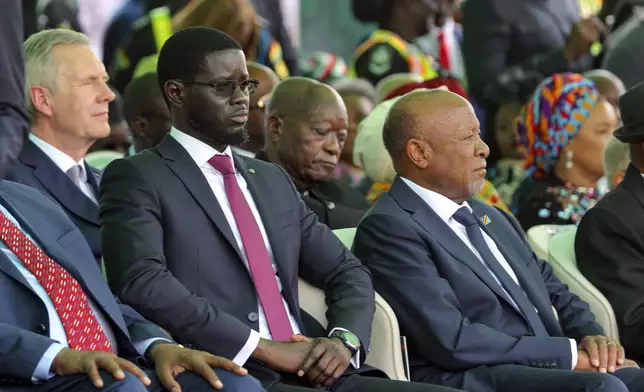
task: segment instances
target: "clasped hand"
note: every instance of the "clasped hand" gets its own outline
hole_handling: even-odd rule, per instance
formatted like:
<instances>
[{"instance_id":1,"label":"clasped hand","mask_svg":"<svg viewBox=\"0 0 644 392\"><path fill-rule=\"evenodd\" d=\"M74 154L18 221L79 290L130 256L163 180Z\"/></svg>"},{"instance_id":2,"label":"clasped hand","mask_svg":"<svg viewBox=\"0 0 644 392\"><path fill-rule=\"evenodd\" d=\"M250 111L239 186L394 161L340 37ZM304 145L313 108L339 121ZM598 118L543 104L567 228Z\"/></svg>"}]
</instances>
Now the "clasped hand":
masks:
<instances>
[{"instance_id":1,"label":"clasped hand","mask_svg":"<svg viewBox=\"0 0 644 392\"><path fill-rule=\"evenodd\" d=\"M596 336L586 336L581 342L579 346L577 365L574 370L592 371L604 373L613 373L622 368L632 367L639 368L639 366L633 361L626 359L624 349L619 343L607 337L598 335Z\"/></svg>"}]
</instances>

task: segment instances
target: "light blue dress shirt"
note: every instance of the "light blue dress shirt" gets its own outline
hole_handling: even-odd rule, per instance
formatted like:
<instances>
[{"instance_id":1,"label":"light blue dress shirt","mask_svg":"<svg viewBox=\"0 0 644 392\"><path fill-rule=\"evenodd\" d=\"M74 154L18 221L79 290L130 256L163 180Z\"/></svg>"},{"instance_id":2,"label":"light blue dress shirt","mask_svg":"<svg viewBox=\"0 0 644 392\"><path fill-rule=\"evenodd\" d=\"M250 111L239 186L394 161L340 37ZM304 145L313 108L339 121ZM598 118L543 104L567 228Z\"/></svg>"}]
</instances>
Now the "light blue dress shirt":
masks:
<instances>
[{"instance_id":1,"label":"light blue dress shirt","mask_svg":"<svg viewBox=\"0 0 644 392\"><path fill-rule=\"evenodd\" d=\"M0 240L0 249L9 259L24 277L34 292L42 301L45 305L47 310L49 323L50 338L55 341L45 352L43 356L38 363L33 374L33 381L45 380L54 376L50 369L54 359L62 349L69 346L66 334L61 320L52 301L44 288L37 279L26 267L13 251L10 250L5 243ZM88 297L90 307L116 353L117 344L114 332L106 317L98 308L92 299ZM157 340L167 340L158 338L153 338L134 343L134 347L140 355L144 355L150 344ZM6 215L16 226L22 230L20 224L11 214L11 213L0 204L0 211ZM38 245L28 233L23 231L28 238Z\"/></svg>"}]
</instances>

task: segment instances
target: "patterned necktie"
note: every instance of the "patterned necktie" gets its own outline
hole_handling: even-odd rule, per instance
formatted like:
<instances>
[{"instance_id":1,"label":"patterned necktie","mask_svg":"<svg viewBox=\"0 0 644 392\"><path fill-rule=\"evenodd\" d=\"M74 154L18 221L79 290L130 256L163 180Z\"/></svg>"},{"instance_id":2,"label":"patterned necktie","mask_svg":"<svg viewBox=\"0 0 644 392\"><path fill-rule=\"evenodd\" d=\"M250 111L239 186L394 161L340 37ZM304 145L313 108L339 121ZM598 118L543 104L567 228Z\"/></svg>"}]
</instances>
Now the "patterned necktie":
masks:
<instances>
[{"instance_id":1,"label":"patterned necktie","mask_svg":"<svg viewBox=\"0 0 644 392\"><path fill-rule=\"evenodd\" d=\"M468 236L470 240L479 253L486 265L498 279L502 286L514 301L527 320L535 336L550 336L547 331L534 306L529 300L524 292L498 261L488 246L484 238L479 225L479 220L465 207L461 207L453 216L454 219L465 227Z\"/></svg>"},{"instance_id":2,"label":"patterned necktie","mask_svg":"<svg viewBox=\"0 0 644 392\"><path fill-rule=\"evenodd\" d=\"M447 44L447 40L444 32L441 30L438 36L439 46L439 63L443 69L450 72L450 66L449 49Z\"/></svg>"},{"instance_id":3,"label":"patterned necktie","mask_svg":"<svg viewBox=\"0 0 644 392\"><path fill-rule=\"evenodd\" d=\"M208 161L213 167L223 175L226 194L241 236L248 263L251 276L264 311L270 332L274 341L290 341L293 331L277 283L271 260L259 227L247 201L238 184L231 159L225 155L216 155Z\"/></svg>"},{"instance_id":4,"label":"patterned necktie","mask_svg":"<svg viewBox=\"0 0 644 392\"><path fill-rule=\"evenodd\" d=\"M69 347L73 350L114 352L112 346L90 307L88 299L79 283L67 271L48 256L15 225L5 214L0 211L0 238L6 245L22 262L29 271L35 276L50 298L62 323L67 336Z\"/></svg>"}]
</instances>

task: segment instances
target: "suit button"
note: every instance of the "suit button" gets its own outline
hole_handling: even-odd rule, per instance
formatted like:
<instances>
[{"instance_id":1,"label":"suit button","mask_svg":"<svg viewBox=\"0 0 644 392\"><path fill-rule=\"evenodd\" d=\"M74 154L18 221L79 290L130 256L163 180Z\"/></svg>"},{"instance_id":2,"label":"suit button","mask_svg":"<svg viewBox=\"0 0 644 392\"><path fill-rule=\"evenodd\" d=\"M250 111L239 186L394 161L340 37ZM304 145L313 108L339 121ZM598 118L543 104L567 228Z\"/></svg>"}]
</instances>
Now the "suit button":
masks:
<instances>
[{"instance_id":1,"label":"suit button","mask_svg":"<svg viewBox=\"0 0 644 392\"><path fill-rule=\"evenodd\" d=\"M47 329L45 325L44 324L40 324L38 327L38 331L41 333L46 333L47 331Z\"/></svg>"},{"instance_id":2,"label":"suit button","mask_svg":"<svg viewBox=\"0 0 644 392\"><path fill-rule=\"evenodd\" d=\"M252 322L257 322L259 320L259 316L257 312L252 312L248 314L248 320Z\"/></svg>"},{"instance_id":3,"label":"suit button","mask_svg":"<svg viewBox=\"0 0 644 392\"><path fill-rule=\"evenodd\" d=\"M553 362L549 365L551 365L551 369L556 369L557 367L557 363L555 362Z\"/></svg>"},{"instance_id":4,"label":"suit button","mask_svg":"<svg viewBox=\"0 0 644 392\"><path fill-rule=\"evenodd\" d=\"M334 202L327 202L327 206L329 210L331 210L335 209L336 206Z\"/></svg>"},{"instance_id":5,"label":"suit button","mask_svg":"<svg viewBox=\"0 0 644 392\"><path fill-rule=\"evenodd\" d=\"M545 362L539 361L537 367L540 368L544 368L545 364L543 363Z\"/></svg>"}]
</instances>

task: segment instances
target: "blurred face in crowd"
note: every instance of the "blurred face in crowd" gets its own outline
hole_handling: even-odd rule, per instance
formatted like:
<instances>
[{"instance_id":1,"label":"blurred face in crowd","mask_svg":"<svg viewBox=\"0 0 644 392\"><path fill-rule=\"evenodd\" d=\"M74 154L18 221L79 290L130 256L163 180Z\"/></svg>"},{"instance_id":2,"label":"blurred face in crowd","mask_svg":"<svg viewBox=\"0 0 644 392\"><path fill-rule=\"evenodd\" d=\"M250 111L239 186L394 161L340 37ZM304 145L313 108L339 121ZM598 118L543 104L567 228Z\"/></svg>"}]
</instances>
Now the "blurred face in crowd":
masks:
<instances>
[{"instance_id":1,"label":"blurred face in crowd","mask_svg":"<svg viewBox=\"0 0 644 392\"><path fill-rule=\"evenodd\" d=\"M517 104L507 104L500 107L495 117L495 131L496 141L500 151L502 158L512 158L517 159L521 158L516 146L517 137L516 136L515 125L517 118L520 114L521 105Z\"/></svg>"},{"instance_id":2,"label":"blurred face in crowd","mask_svg":"<svg viewBox=\"0 0 644 392\"><path fill-rule=\"evenodd\" d=\"M253 63L249 63L248 66L250 77L258 80L260 84L255 94L250 97L250 103L247 127L250 139L244 148L250 151L255 152L263 147L264 143L265 125L265 106L268 100L270 93L279 82L279 78L274 73L274 72L266 67Z\"/></svg>"},{"instance_id":3,"label":"blurred face in crowd","mask_svg":"<svg viewBox=\"0 0 644 392\"><path fill-rule=\"evenodd\" d=\"M354 144L360 122L369 115L374 108L374 103L369 99L360 95L347 95L342 97L347 109L348 119L348 134L343 150L342 148L341 158L345 163L353 164L353 156Z\"/></svg>"},{"instance_id":4,"label":"blurred face in crowd","mask_svg":"<svg viewBox=\"0 0 644 392\"><path fill-rule=\"evenodd\" d=\"M581 127L577 135L573 138L560 156L559 161L565 160L565 152L569 151L573 153L573 169L579 171L589 178L594 178L598 179L604 174L603 157L603 153L606 146L617 126L617 118L614 107L605 99L601 99L592 110Z\"/></svg>"},{"instance_id":5,"label":"blurred face in crowd","mask_svg":"<svg viewBox=\"0 0 644 392\"><path fill-rule=\"evenodd\" d=\"M109 136L110 128L108 121L108 104L115 98L115 94L111 91L107 84L108 77L103 63L94 55L89 46L81 45L59 45L52 49L57 66L57 74L54 88L46 89L39 87L32 88L32 100L40 115L47 118L51 126L60 137L68 140L73 139L78 139L90 144L96 140Z\"/></svg>"},{"instance_id":6,"label":"blurred face in crowd","mask_svg":"<svg viewBox=\"0 0 644 392\"><path fill-rule=\"evenodd\" d=\"M137 152L154 147L159 144L165 135L169 133L172 126L172 119L168 107L162 97L159 96L149 102L141 113L131 122L131 131L134 145Z\"/></svg>"},{"instance_id":7,"label":"blurred face in crowd","mask_svg":"<svg viewBox=\"0 0 644 392\"><path fill-rule=\"evenodd\" d=\"M229 145L239 145L246 141L248 136L245 126L248 119L249 97L253 89L251 85L244 54L241 50L235 49L212 52L206 56L200 70L190 82L170 81L171 85L166 87L166 93L171 101L179 100L184 109L186 118L194 136L206 143L218 149L222 149Z\"/></svg>"},{"instance_id":8,"label":"blurred face in crowd","mask_svg":"<svg viewBox=\"0 0 644 392\"><path fill-rule=\"evenodd\" d=\"M419 169L424 182L431 189L459 203L480 192L484 186L486 171L486 159L489 154L489 147L480 139L480 125L472 107L465 99L451 93L439 91L431 93L412 102L411 112L418 117L418 125L417 136L407 143L407 156Z\"/></svg>"},{"instance_id":9,"label":"blurred face in crowd","mask_svg":"<svg viewBox=\"0 0 644 392\"><path fill-rule=\"evenodd\" d=\"M321 86L317 88L327 89L321 97L311 104L311 108L308 113L303 113L298 116L281 116L280 133L270 132L280 160L285 169L290 173L296 183L300 186L313 184L326 181L332 178L334 169L339 161L341 153L348 136L348 120L347 111L342 100L338 94L328 86ZM271 121L275 124L275 118L271 116Z\"/></svg>"},{"instance_id":10,"label":"blurred face in crowd","mask_svg":"<svg viewBox=\"0 0 644 392\"><path fill-rule=\"evenodd\" d=\"M619 80L611 80L607 78L599 78L594 80L597 88L601 96L602 96L612 105L615 110L617 117L618 122L621 122L621 115L619 109L619 99L621 95L625 93L626 89L622 82Z\"/></svg>"}]
</instances>

